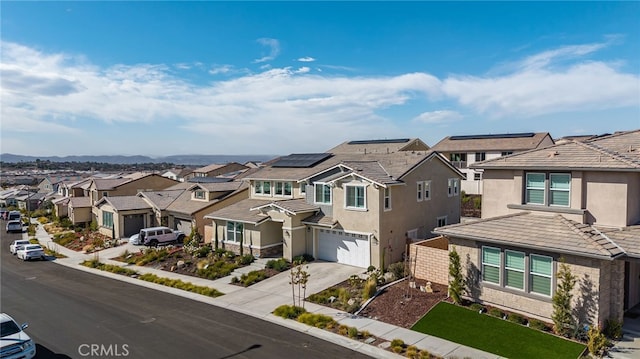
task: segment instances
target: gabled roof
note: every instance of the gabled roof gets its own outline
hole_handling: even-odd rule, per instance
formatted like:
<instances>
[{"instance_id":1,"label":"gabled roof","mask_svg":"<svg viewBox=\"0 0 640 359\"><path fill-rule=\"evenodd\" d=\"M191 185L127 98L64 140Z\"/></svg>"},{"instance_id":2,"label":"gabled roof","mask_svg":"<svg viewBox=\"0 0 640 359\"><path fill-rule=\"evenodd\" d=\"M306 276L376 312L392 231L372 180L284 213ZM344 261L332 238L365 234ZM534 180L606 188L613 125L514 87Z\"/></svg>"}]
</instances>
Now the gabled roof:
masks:
<instances>
[{"instance_id":1,"label":"gabled roof","mask_svg":"<svg viewBox=\"0 0 640 359\"><path fill-rule=\"evenodd\" d=\"M199 188L205 190L209 192L229 192L234 191L240 188L243 184L243 182L237 181L229 181L227 182L201 183L193 184L187 189L191 191L195 190Z\"/></svg>"},{"instance_id":2,"label":"gabled roof","mask_svg":"<svg viewBox=\"0 0 640 359\"><path fill-rule=\"evenodd\" d=\"M391 178L391 177L377 161L345 161L332 167L310 176L308 178L320 176L324 172L329 172L335 169L339 169L341 171L323 179L325 183L335 182L351 176L360 178L384 187L389 184L401 183L400 182Z\"/></svg>"},{"instance_id":3,"label":"gabled roof","mask_svg":"<svg viewBox=\"0 0 640 359\"><path fill-rule=\"evenodd\" d=\"M640 170L640 130L622 132L607 136L585 141L577 141L514 154L473 164L471 168L497 169L504 168L533 169L564 169L587 170L591 169L606 170L627 170L636 171Z\"/></svg>"},{"instance_id":4,"label":"gabled roof","mask_svg":"<svg viewBox=\"0 0 640 359\"><path fill-rule=\"evenodd\" d=\"M640 225L636 225L632 226L615 229L601 229L602 233L613 241L623 249L628 257L640 258Z\"/></svg>"},{"instance_id":5,"label":"gabled roof","mask_svg":"<svg viewBox=\"0 0 640 359\"><path fill-rule=\"evenodd\" d=\"M318 212L302 220L301 223L303 224L319 226L331 228L335 228L339 222L332 217L326 216L323 212Z\"/></svg>"},{"instance_id":6,"label":"gabled roof","mask_svg":"<svg viewBox=\"0 0 640 359\"><path fill-rule=\"evenodd\" d=\"M342 153L389 153L401 151L428 151L430 147L418 138L403 138L401 139L390 139L366 140L346 141L327 151L329 153L337 154Z\"/></svg>"},{"instance_id":7,"label":"gabled roof","mask_svg":"<svg viewBox=\"0 0 640 359\"><path fill-rule=\"evenodd\" d=\"M594 227L569 220L558 214L553 216L534 215L529 212L523 212L514 214L436 228L433 233L454 237L512 246L539 250L554 253L567 254L604 259L612 259L625 254L623 249Z\"/></svg>"},{"instance_id":8,"label":"gabled roof","mask_svg":"<svg viewBox=\"0 0 640 359\"><path fill-rule=\"evenodd\" d=\"M195 213L213 205L228 197L244 190L248 190L248 184L243 186L239 186L234 190L229 190L229 188L224 191L213 191L210 193L216 193L215 198L211 198L209 201L197 200L192 199L192 192L188 190L183 192L180 196L167 207L167 210L178 213L192 215Z\"/></svg>"},{"instance_id":9,"label":"gabled roof","mask_svg":"<svg viewBox=\"0 0 640 359\"><path fill-rule=\"evenodd\" d=\"M115 210L120 211L132 210L147 209L151 209L151 206L145 201L137 195L131 196L123 196L103 197L96 203L96 207L100 207L102 205L106 203L110 204Z\"/></svg>"},{"instance_id":10,"label":"gabled roof","mask_svg":"<svg viewBox=\"0 0 640 359\"><path fill-rule=\"evenodd\" d=\"M70 197L70 200L68 204L71 207L77 208L88 207L92 207L91 200L89 197Z\"/></svg>"},{"instance_id":11,"label":"gabled roof","mask_svg":"<svg viewBox=\"0 0 640 359\"><path fill-rule=\"evenodd\" d=\"M172 190L152 191L144 191L137 194L138 197L145 198L157 208L161 210L167 209L171 203L177 199L181 194L185 192L185 189L176 189Z\"/></svg>"},{"instance_id":12,"label":"gabled roof","mask_svg":"<svg viewBox=\"0 0 640 359\"><path fill-rule=\"evenodd\" d=\"M115 178L105 179L97 178L92 180L95 185L96 190L100 191L103 190L112 190L116 188L118 186L131 181L131 179L125 178Z\"/></svg>"},{"instance_id":13,"label":"gabled roof","mask_svg":"<svg viewBox=\"0 0 640 359\"><path fill-rule=\"evenodd\" d=\"M528 150L538 148L546 137L551 138L548 132L543 132L539 133L524 133L502 134L479 135L459 136L449 136L444 138L430 149L441 152L463 152L486 151L517 151Z\"/></svg>"},{"instance_id":14,"label":"gabled roof","mask_svg":"<svg viewBox=\"0 0 640 359\"><path fill-rule=\"evenodd\" d=\"M296 215L301 213L318 211L319 207L314 205L308 204L305 199L290 199L292 200L273 201L250 208L251 211L260 210L270 208L283 211L292 215Z\"/></svg>"},{"instance_id":15,"label":"gabled roof","mask_svg":"<svg viewBox=\"0 0 640 359\"><path fill-rule=\"evenodd\" d=\"M252 208L258 207L272 202L268 200L245 199L215 211L204 216L205 218L247 223L257 225L270 219L270 217L262 214L258 211L251 211Z\"/></svg>"}]
</instances>

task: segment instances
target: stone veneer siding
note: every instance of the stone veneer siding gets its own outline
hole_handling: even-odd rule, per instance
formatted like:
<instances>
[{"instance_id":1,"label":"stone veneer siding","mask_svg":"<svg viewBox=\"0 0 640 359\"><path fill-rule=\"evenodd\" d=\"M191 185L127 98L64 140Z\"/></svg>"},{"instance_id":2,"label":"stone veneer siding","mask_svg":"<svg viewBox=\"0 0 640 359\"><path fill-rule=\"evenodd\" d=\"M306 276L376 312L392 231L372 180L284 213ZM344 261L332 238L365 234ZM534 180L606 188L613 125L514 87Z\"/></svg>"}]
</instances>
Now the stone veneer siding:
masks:
<instances>
[{"instance_id":1,"label":"stone veneer siding","mask_svg":"<svg viewBox=\"0 0 640 359\"><path fill-rule=\"evenodd\" d=\"M418 242L410 244L410 259L411 257L410 271L417 279L421 279L436 283L444 284L448 284L448 240L442 236L437 238Z\"/></svg>"},{"instance_id":2,"label":"stone veneer siding","mask_svg":"<svg viewBox=\"0 0 640 359\"><path fill-rule=\"evenodd\" d=\"M624 261L618 260L610 261L567 255L563 255L565 262L577 279L573 294L573 307L580 319L580 323L603 324L606 319L612 319L622 320L623 312L624 284ZM492 286L483 286L481 281L479 257L480 247L475 241L449 238L449 244L450 250L454 245L460 257L463 273L467 273L467 282L477 284L471 288L467 286L467 298L482 303L499 307L511 311L518 312L527 316L549 321L553 312L552 299L520 293L516 290L502 289ZM554 260L554 268L557 274L560 265L557 255ZM523 250L524 252L537 254L535 250ZM474 272L477 277L470 279Z\"/></svg>"},{"instance_id":3,"label":"stone veneer siding","mask_svg":"<svg viewBox=\"0 0 640 359\"><path fill-rule=\"evenodd\" d=\"M257 257L263 258L268 257L277 258L281 258L283 254L283 250L282 245L271 246L266 248L260 249L254 248L250 248L250 246L245 244L243 250L243 254L251 254ZM221 241L219 244L219 247L233 252L240 255L240 245L235 243Z\"/></svg>"}]
</instances>

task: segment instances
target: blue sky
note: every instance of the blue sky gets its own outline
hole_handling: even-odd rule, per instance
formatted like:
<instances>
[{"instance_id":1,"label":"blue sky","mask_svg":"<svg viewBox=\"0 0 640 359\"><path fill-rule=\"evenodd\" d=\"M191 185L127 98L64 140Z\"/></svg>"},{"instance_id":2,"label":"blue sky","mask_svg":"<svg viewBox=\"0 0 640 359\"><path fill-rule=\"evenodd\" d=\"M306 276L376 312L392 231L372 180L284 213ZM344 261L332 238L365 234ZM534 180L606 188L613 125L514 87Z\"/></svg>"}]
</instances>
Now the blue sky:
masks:
<instances>
[{"instance_id":1,"label":"blue sky","mask_svg":"<svg viewBox=\"0 0 640 359\"><path fill-rule=\"evenodd\" d=\"M640 128L640 2L145 2L0 2L1 27L1 152L36 156L57 155L287 154L297 152L322 152L346 140L418 137L431 146L447 135L528 132L550 132L553 137L602 133Z\"/></svg>"}]
</instances>

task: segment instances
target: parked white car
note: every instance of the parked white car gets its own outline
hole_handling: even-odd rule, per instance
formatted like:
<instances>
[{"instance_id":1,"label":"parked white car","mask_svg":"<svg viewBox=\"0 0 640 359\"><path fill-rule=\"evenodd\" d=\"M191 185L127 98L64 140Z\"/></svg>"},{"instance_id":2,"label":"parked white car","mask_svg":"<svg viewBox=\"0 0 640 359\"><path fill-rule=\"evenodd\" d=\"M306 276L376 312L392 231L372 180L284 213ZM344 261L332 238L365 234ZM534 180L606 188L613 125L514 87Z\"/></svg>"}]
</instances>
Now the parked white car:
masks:
<instances>
[{"instance_id":1,"label":"parked white car","mask_svg":"<svg viewBox=\"0 0 640 359\"><path fill-rule=\"evenodd\" d=\"M24 331L28 326L27 324L18 325L12 317L5 313L0 313L0 331L1 335L0 342L0 357L4 359L12 359L23 358L30 359L36 356L36 347L33 341Z\"/></svg>"},{"instance_id":2,"label":"parked white car","mask_svg":"<svg viewBox=\"0 0 640 359\"><path fill-rule=\"evenodd\" d=\"M133 245L140 245L143 243L140 241L140 237L139 234L134 234L129 238L128 243L132 244Z\"/></svg>"},{"instance_id":3,"label":"parked white car","mask_svg":"<svg viewBox=\"0 0 640 359\"><path fill-rule=\"evenodd\" d=\"M138 235L141 243L148 246L156 246L160 244L179 243L184 239L185 235L182 231L177 230L173 230L167 227L153 227L141 229Z\"/></svg>"},{"instance_id":4,"label":"parked white car","mask_svg":"<svg viewBox=\"0 0 640 359\"><path fill-rule=\"evenodd\" d=\"M45 257L44 249L38 244L28 244L19 249L18 249L16 254L18 258L24 260L24 261L33 259L37 259L46 260L46 255Z\"/></svg>"},{"instance_id":5,"label":"parked white car","mask_svg":"<svg viewBox=\"0 0 640 359\"><path fill-rule=\"evenodd\" d=\"M25 245L30 244L30 241L28 240L24 240L20 239L22 240L13 240L15 241L10 244L10 252L15 255L16 254L18 249Z\"/></svg>"},{"instance_id":6,"label":"parked white car","mask_svg":"<svg viewBox=\"0 0 640 359\"><path fill-rule=\"evenodd\" d=\"M20 220L11 220L13 221L8 221L6 225L6 231L7 233L14 232L22 232L23 228L22 224Z\"/></svg>"}]
</instances>

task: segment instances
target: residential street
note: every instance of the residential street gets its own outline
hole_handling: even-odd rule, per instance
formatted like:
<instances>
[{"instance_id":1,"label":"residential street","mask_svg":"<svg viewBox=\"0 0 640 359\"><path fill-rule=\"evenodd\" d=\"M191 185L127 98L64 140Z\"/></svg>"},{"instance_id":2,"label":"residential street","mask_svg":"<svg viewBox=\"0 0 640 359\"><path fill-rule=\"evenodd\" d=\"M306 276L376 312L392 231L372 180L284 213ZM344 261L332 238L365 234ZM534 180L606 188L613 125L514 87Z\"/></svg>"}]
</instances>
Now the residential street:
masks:
<instances>
[{"instance_id":1,"label":"residential street","mask_svg":"<svg viewBox=\"0 0 640 359\"><path fill-rule=\"evenodd\" d=\"M168 294L75 270L49 262L22 262L8 253L9 244L20 234L6 234L1 232L1 309L15 318L20 323L29 322L27 333L37 342L38 358L120 357L145 358L310 358L344 357L362 358L366 356L319 339L235 312ZM91 355L91 344L103 351L101 355ZM104 355L106 349L110 355Z\"/></svg>"}]
</instances>

